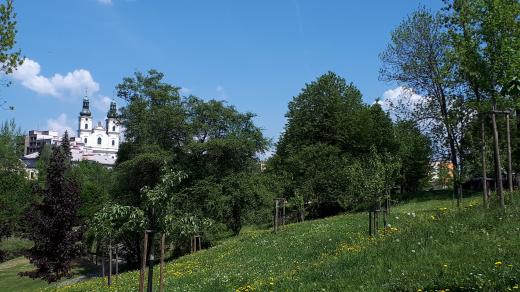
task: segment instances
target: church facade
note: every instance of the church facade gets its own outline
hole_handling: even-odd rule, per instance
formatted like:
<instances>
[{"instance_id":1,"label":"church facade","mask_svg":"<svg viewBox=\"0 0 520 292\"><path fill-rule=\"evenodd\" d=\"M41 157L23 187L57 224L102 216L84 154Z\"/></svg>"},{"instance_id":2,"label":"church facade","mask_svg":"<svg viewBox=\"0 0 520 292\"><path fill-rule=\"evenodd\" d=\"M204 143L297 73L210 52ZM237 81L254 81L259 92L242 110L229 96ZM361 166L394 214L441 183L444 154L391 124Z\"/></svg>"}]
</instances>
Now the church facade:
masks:
<instances>
[{"instance_id":1,"label":"church facade","mask_svg":"<svg viewBox=\"0 0 520 292\"><path fill-rule=\"evenodd\" d=\"M117 115L117 111L115 102L111 102L107 117L104 125L100 122L95 123L89 108L89 101L88 97L84 97L83 102L83 107L79 116L79 120L77 138L77 143L83 144L87 148L95 153L116 154L118 150L120 141L120 125L118 124L116 119Z\"/></svg>"}]
</instances>

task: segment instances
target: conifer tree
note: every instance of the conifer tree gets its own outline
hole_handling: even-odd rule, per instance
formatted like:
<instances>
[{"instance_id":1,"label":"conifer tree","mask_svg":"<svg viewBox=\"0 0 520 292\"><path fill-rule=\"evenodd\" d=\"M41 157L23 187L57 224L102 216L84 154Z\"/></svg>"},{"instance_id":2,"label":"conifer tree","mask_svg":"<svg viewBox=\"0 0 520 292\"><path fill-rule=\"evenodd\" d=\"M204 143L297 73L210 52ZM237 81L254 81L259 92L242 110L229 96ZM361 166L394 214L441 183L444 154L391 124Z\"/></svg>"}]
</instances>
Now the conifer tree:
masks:
<instances>
[{"instance_id":1,"label":"conifer tree","mask_svg":"<svg viewBox=\"0 0 520 292\"><path fill-rule=\"evenodd\" d=\"M68 157L62 147L54 147L47 171L46 188L36 187L37 194L41 196L41 202L32 205L26 217L29 224L32 228L30 239L34 242L34 246L28 250L27 256L32 264L36 265L36 270L20 273L20 275L44 279L50 283L70 275L71 261L77 254L75 244L80 238L80 234L73 228L77 220L77 212L79 205L79 190L78 185L73 176L67 174L69 169Z\"/></svg>"},{"instance_id":2,"label":"conifer tree","mask_svg":"<svg viewBox=\"0 0 520 292\"><path fill-rule=\"evenodd\" d=\"M71 149L70 142L69 138L68 131L65 131L64 135L63 135L61 143L61 147L62 147L65 154L66 155L70 157L71 155Z\"/></svg>"}]
</instances>

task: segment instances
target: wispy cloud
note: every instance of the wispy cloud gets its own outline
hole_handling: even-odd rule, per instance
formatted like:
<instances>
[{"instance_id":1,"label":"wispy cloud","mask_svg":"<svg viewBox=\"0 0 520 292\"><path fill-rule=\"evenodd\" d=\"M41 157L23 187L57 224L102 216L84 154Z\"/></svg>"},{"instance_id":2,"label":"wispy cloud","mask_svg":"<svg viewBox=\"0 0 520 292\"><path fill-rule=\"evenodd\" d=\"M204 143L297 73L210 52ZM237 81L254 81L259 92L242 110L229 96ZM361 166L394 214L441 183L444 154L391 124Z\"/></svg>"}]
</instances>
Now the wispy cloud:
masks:
<instances>
[{"instance_id":1,"label":"wispy cloud","mask_svg":"<svg viewBox=\"0 0 520 292\"><path fill-rule=\"evenodd\" d=\"M75 136L75 133L70 125L66 114L65 113L61 113L56 119L48 119L47 122L47 128L50 130L58 132L61 135L63 135L65 131L68 131L69 136Z\"/></svg>"},{"instance_id":2,"label":"wispy cloud","mask_svg":"<svg viewBox=\"0 0 520 292\"><path fill-rule=\"evenodd\" d=\"M192 90L189 88L185 87L181 87L180 91L181 95L188 95L192 93Z\"/></svg>"},{"instance_id":3,"label":"wispy cloud","mask_svg":"<svg viewBox=\"0 0 520 292\"><path fill-rule=\"evenodd\" d=\"M222 85L218 85L215 90L216 90L217 94L217 96L219 99L226 100L228 99L228 96L225 89Z\"/></svg>"},{"instance_id":4,"label":"wispy cloud","mask_svg":"<svg viewBox=\"0 0 520 292\"><path fill-rule=\"evenodd\" d=\"M61 98L80 96L84 94L85 90L88 90L89 94L93 94L99 91L99 84L95 81L89 71L84 69L77 69L64 75L56 73L51 77L46 77L40 74L41 72L41 68L40 64L33 60L26 58L23 64L12 73L12 78L20 82L25 87L41 95L48 95Z\"/></svg>"},{"instance_id":5,"label":"wispy cloud","mask_svg":"<svg viewBox=\"0 0 520 292\"><path fill-rule=\"evenodd\" d=\"M112 100L110 97L101 95L97 97L91 98L91 103L94 108L101 112L106 112L109 110L110 104Z\"/></svg>"},{"instance_id":6,"label":"wispy cloud","mask_svg":"<svg viewBox=\"0 0 520 292\"><path fill-rule=\"evenodd\" d=\"M111 5L113 4L112 0L97 0L98 3L104 5Z\"/></svg>"}]
</instances>

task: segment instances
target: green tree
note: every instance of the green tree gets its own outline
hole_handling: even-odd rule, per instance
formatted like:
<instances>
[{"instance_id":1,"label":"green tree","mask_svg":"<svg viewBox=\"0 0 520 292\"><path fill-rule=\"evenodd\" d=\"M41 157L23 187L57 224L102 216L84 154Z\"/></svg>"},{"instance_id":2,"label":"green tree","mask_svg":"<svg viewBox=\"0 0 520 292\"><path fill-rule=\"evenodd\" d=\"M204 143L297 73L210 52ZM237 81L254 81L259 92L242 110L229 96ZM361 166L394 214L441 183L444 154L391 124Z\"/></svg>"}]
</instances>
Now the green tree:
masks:
<instances>
[{"instance_id":1,"label":"green tree","mask_svg":"<svg viewBox=\"0 0 520 292\"><path fill-rule=\"evenodd\" d=\"M312 218L333 214L345 209L357 208L362 189L349 189L347 185L351 175L363 175L347 170L348 165L356 162L374 151L379 155L396 156L399 146L395 139L392 121L377 103L371 106L363 104L359 90L352 84L347 84L345 80L334 73L328 72L306 86L289 104L285 129L279 140L275 154L269 161L270 169L286 180L284 184L284 195L301 206L306 206L306 210Z\"/></svg>"},{"instance_id":2,"label":"green tree","mask_svg":"<svg viewBox=\"0 0 520 292\"><path fill-rule=\"evenodd\" d=\"M464 132L456 130L463 128L460 122L457 105L461 103L460 98L453 85L453 64L449 58L450 50L447 33L444 27L444 23L440 14L433 14L424 8L420 8L409 16L396 28L391 32L391 41L384 52L380 56L383 65L380 71L380 76L383 81L395 82L422 96L422 101L413 108L411 118L416 121L431 121L433 126L429 128L434 140L440 142L444 149L448 150L450 161L454 165L456 177L453 187L459 206L462 197L460 181L460 139Z\"/></svg>"},{"instance_id":3,"label":"green tree","mask_svg":"<svg viewBox=\"0 0 520 292\"><path fill-rule=\"evenodd\" d=\"M455 51L454 60L458 66L459 74L471 93L479 104L481 112L483 107L481 103L485 98L491 102L491 109L497 110L504 101L500 93L512 78L518 75L520 64L518 60L520 55L520 24L518 20L520 16L520 3L514 0L492 1L475 1L457 0L447 2L446 6L448 26ZM498 130L495 111L490 114L493 137L494 170L496 181L502 181L501 175L502 171ZM502 183L497 183L497 194L501 207L504 208L504 197L502 193ZM485 152L482 148L482 156L484 160Z\"/></svg>"},{"instance_id":4,"label":"green tree","mask_svg":"<svg viewBox=\"0 0 520 292\"><path fill-rule=\"evenodd\" d=\"M45 187L47 175L47 170L50 164L50 160L52 155L52 146L48 144L44 144L39 153L37 162L36 163L36 168L38 172L38 183L41 188Z\"/></svg>"},{"instance_id":5,"label":"green tree","mask_svg":"<svg viewBox=\"0 0 520 292\"><path fill-rule=\"evenodd\" d=\"M20 50L14 50L16 43L15 37L17 32L16 27L16 14L14 11L13 0L8 0L0 4L0 72L7 74L12 73L17 67L23 63L23 59L20 54L21 54ZM0 96L0 108L14 110L13 106L7 106L7 100ZM9 86L9 81L4 85Z\"/></svg>"},{"instance_id":6,"label":"green tree","mask_svg":"<svg viewBox=\"0 0 520 292\"><path fill-rule=\"evenodd\" d=\"M14 120L6 121L0 125L0 168L4 170L10 170L19 169L22 167L21 162L19 159L23 152L23 147L24 146L20 147L22 143L20 139L22 136L20 129L16 125Z\"/></svg>"},{"instance_id":7,"label":"green tree","mask_svg":"<svg viewBox=\"0 0 520 292\"><path fill-rule=\"evenodd\" d=\"M118 155L117 165L114 170L114 186L112 192L112 203L141 210L151 226L158 215L151 214L147 201L143 194L143 190L150 192L161 189L165 173L160 171L165 167L175 172L181 172L187 175L177 186L166 189L175 207L170 215L183 222L216 222L215 226L227 226L237 232L243 219L250 214L249 210L259 206L250 206L249 201L237 198L239 185L230 183L232 177L240 177L254 174L258 163L257 154L265 150L269 144L253 121L254 113L242 113L224 102L213 100L206 101L194 96L180 97L179 88L165 82L163 74L151 69L145 74L137 72L132 77L126 78L117 86L118 96L126 101L127 105L121 109L120 122L126 129L125 134L126 142L121 145ZM125 245L133 252L133 261L138 259L141 234L136 230L122 235ZM239 208L240 216L230 216L228 210ZM224 209L213 208L218 205ZM243 179L244 184L251 182Z\"/></svg>"},{"instance_id":8,"label":"green tree","mask_svg":"<svg viewBox=\"0 0 520 292\"><path fill-rule=\"evenodd\" d=\"M399 143L399 157L401 162L400 179L401 192L416 192L427 183L431 168L431 158L432 152L430 140L423 134L421 132L417 124L412 121L401 121L396 124L396 136Z\"/></svg>"},{"instance_id":9,"label":"green tree","mask_svg":"<svg viewBox=\"0 0 520 292\"><path fill-rule=\"evenodd\" d=\"M20 148L20 140L21 134L14 121L14 120L3 123L0 127L0 241L5 237L23 231L24 226L21 220L27 206L31 203L30 186L25 176L26 174L22 164L19 158L24 147ZM0 263L4 258L4 254L0 249Z\"/></svg>"},{"instance_id":10,"label":"green tree","mask_svg":"<svg viewBox=\"0 0 520 292\"><path fill-rule=\"evenodd\" d=\"M71 173L75 177L79 184L81 205L78 211L78 217L83 224L87 223L93 217L95 213L101 209L104 204L110 200L110 191L112 187L112 171L99 163L91 161L81 161L71 169Z\"/></svg>"},{"instance_id":11,"label":"green tree","mask_svg":"<svg viewBox=\"0 0 520 292\"><path fill-rule=\"evenodd\" d=\"M61 146L63 149L65 154L70 157L72 156L70 141L68 133L66 130L62 138L61 142Z\"/></svg>"}]
</instances>

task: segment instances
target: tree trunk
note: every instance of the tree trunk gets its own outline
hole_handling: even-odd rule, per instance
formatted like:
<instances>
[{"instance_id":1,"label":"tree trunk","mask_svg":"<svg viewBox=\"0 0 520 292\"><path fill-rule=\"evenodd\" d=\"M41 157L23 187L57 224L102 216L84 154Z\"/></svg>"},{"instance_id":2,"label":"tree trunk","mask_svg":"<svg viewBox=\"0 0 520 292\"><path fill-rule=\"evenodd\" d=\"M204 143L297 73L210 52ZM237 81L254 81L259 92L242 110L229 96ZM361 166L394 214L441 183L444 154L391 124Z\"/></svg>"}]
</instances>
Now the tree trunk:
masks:
<instances>
[{"instance_id":1,"label":"tree trunk","mask_svg":"<svg viewBox=\"0 0 520 292\"><path fill-rule=\"evenodd\" d=\"M483 194L483 204L485 208L489 208L488 196L487 179L487 166L486 155L485 134L485 122L483 117L481 113L479 116L481 127L481 150L482 168L482 172Z\"/></svg>"},{"instance_id":2,"label":"tree trunk","mask_svg":"<svg viewBox=\"0 0 520 292\"><path fill-rule=\"evenodd\" d=\"M459 209L461 204L462 198L462 193L460 189L459 191L460 186L459 167L457 156L457 148L456 148L454 135L451 127L448 121L448 110L446 102L446 98L442 87L438 84L437 93L439 98L440 103L442 120L444 125L446 129L447 135L450 151L450 160L453 166L453 196L457 198L457 206Z\"/></svg>"},{"instance_id":3,"label":"tree trunk","mask_svg":"<svg viewBox=\"0 0 520 292\"><path fill-rule=\"evenodd\" d=\"M496 109L496 101L493 102L492 123L493 136L494 148L494 165L496 184L496 190L499 201L500 208L505 208L503 192L501 166L500 156L499 141L498 131L496 121L496 113L494 112Z\"/></svg>"},{"instance_id":4,"label":"tree trunk","mask_svg":"<svg viewBox=\"0 0 520 292\"><path fill-rule=\"evenodd\" d=\"M510 130L510 114L508 113L506 114L507 140L508 160L508 180L509 194L512 199L513 186L512 167L511 139Z\"/></svg>"}]
</instances>

